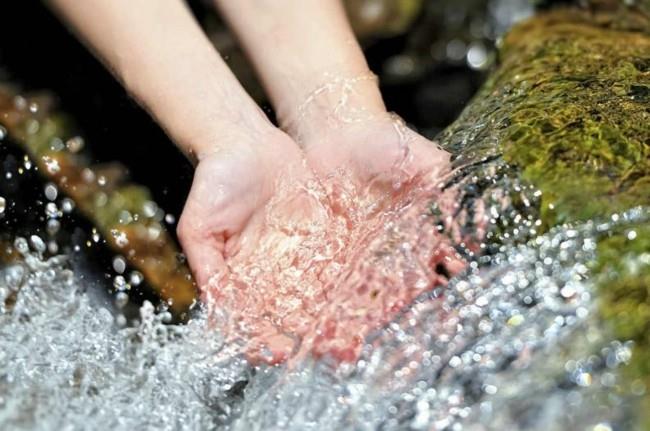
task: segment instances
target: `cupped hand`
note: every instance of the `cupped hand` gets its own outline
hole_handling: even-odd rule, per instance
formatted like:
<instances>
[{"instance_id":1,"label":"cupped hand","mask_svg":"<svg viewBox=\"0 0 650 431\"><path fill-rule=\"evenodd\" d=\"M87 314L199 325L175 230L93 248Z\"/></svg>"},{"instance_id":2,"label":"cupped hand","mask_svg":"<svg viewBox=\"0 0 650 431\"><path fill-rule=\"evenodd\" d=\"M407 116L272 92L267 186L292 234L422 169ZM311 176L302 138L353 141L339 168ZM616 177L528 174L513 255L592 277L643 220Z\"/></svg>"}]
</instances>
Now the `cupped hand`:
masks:
<instances>
[{"instance_id":1,"label":"cupped hand","mask_svg":"<svg viewBox=\"0 0 650 431\"><path fill-rule=\"evenodd\" d=\"M214 276L224 277L228 271L227 262L241 250L242 246L251 245L255 240L254 236L258 226L263 222L263 209L275 192L278 178L290 175L305 176L302 152L286 134L274 129L261 136L247 136L201 156L194 176L193 183L178 225L178 236L199 286L203 289Z\"/></svg>"}]
</instances>

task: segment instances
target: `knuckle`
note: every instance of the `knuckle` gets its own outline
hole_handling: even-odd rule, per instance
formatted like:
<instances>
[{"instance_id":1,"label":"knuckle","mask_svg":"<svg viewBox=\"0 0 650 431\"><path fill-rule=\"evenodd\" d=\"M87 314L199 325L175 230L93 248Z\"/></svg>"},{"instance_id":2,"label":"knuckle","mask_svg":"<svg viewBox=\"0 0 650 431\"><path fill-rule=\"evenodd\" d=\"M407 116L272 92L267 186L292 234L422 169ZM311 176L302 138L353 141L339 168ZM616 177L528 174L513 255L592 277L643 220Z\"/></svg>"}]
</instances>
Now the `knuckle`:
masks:
<instances>
[{"instance_id":1,"label":"knuckle","mask_svg":"<svg viewBox=\"0 0 650 431\"><path fill-rule=\"evenodd\" d=\"M180 242L182 243L188 240L191 235L191 224L186 217L181 217L178 224L176 228L176 232Z\"/></svg>"}]
</instances>

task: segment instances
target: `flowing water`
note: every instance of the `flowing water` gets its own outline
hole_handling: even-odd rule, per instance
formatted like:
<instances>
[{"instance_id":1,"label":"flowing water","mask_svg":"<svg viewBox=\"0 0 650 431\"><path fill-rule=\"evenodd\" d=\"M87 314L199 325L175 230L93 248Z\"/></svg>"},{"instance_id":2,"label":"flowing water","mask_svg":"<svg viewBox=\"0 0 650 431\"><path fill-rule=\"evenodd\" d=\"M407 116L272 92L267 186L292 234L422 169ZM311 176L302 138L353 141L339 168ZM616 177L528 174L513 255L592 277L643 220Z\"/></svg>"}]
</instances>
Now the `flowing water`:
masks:
<instances>
[{"instance_id":1,"label":"flowing water","mask_svg":"<svg viewBox=\"0 0 650 431\"><path fill-rule=\"evenodd\" d=\"M286 362L262 360L230 335L222 336L211 311L198 306L187 325L170 325L171 314L146 302L138 319L129 323L120 312L127 297L117 294L115 311L90 291L81 272L66 255L44 258L45 244L38 237L16 238L14 247L23 257L0 271L0 429L297 429L472 429L586 429L593 430L626 429L634 417L635 400L646 392L642 382L622 383L620 369L630 360L632 343L612 338L598 317L597 302L589 265L595 258L597 239L611 231L649 219L648 211L636 208L611 220L562 227L538 235L534 208L540 192L506 175L507 169L496 157L481 160L482 190L478 193L476 170L469 169L448 184L494 199L484 200L486 241L475 254L458 234L456 246L467 265L450 281L431 270L433 252L445 244L439 237L446 228L435 221L436 208L419 193L369 229L373 238L363 240L363 253L346 254L349 270L341 269L340 285L356 293L336 296L336 313L319 302L317 329L299 330L303 348L291 348L299 360ZM520 211L506 201L504 190L517 190L528 204ZM310 334L328 332L319 324L337 318L333 335L324 341L316 335L307 343ZM366 284L391 291L370 296L384 298L378 306L360 286ZM476 201L464 199L456 214L476 212ZM341 338L344 346L360 337L352 353L341 354ZM295 267L288 265L283 276L295 277ZM460 215L471 228L472 217ZM359 283L354 275L362 274L366 283ZM293 295L284 291L280 296L284 301Z\"/></svg>"},{"instance_id":2,"label":"flowing water","mask_svg":"<svg viewBox=\"0 0 650 431\"><path fill-rule=\"evenodd\" d=\"M0 430L160 429L165 430L231 429L360 430L615 430L632 428L645 385L625 378L625 366L631 359L633 343L615 338L598 314L598 294L592 269L598 240L612 232L633 232L631 226L650 221L648 209L636 208L608 219L563 226L542 233L539 211L540 191L518 180L517 172L501 160L496 144L477 127L460 131L449 146L457 157L455 174L443 188L414 187L374 217L342 188L335 193L343 211L325 211L318 225L288 227L281 219L266 224L282 234L247 258L207 299L215 301L196 306L187 324L173 324L166 308L145 302L136 319L130 319L122 274L115 278L118 292L107 302L70 253L51 257L58 247L35 236L15 239L13 247L21 256L0 270ZM529 2L493 1L490 13L506 17L518 3L530 12ZM71 203L46 186L45 197L56 210ZM309 186L312 199L322 204L333 192ZM0 196L0 215L13 204ZM58 229L56 218L48 215L47 229ZM299 248L290 240L297 231L303 240ZM117 259L116 274L124 272L124 261Z\"/></svg>"}]
</instances>

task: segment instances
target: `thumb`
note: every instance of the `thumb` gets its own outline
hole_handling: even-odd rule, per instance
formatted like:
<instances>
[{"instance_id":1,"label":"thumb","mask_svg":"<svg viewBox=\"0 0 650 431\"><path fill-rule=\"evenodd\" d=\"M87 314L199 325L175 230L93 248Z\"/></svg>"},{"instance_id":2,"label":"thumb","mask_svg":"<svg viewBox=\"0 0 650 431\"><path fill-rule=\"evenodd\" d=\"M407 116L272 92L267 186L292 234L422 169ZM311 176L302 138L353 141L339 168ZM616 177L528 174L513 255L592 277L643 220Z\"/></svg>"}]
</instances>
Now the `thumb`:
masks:
<instances>
[{"instance_id":1,"label":"thumb","mask_svg":"<svg viewBox=\"0 0 650 431\"><path fill-rule=\"evenodd\" d=\"M224 259L224 235L204 232L199 232L193 228L183 228L184 225L179 225L179 229L178 236L196 281L203 295L210 285L226 276L228 269Z\"/></svg>"}]
</instances>

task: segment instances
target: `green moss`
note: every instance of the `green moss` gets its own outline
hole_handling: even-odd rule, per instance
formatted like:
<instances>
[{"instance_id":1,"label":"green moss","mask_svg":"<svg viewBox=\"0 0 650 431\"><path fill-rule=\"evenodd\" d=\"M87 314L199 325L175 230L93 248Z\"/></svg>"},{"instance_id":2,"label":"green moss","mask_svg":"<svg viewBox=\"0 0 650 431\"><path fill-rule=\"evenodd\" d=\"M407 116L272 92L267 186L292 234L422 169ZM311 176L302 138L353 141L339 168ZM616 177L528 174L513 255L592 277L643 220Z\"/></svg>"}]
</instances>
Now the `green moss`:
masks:
<instances>
[{"instance_id":1,"label":"green moss","mask_svg":"<svg viewBox=\"0 0 650 431\"><path fill-rule=\"evenodd\" d=\"M603 316L613 322L616 331L619 336L626 339L633 339L641 348L637 349L632 372L636 375L650 376L650 349L644 348L650 345L650 224L626 227L625 231L615 232L609 237L601 241L598 245L598 259L594 266L595 272L599 274L599 283L602 287L601 292L602 305L601 309Z\"/></svg>"},{"instance_id":2,"label":"green moss","mask_svg":"<svg viewBox=\"0 0 650 431\"><path fill-rule=\"evenodd\" d=\"M505 39L501 51L501 64L455 125L442 138L451 150L470 144L476 151L475 159L487 155L501 156L515 174L542 192L537 210L544 230L560 224L590 220L609 219L611 215L638 206L650 207L650 16L639 10L627 9L609 13L590 13L571 10L556 11L535 18L514 28ZM635 340L635 351L628 372L632 379L643 379L650 388L650 223L641 223L633 227L635 234L628 235L630 229L611 232L598 242L598 258L592 268L598 288L602 317L610 322L616 336L624 340Z\"/></svg>"},{"instance_id":3,"label":"green moss","mask_svg":"<svg viewBox=\"0 0 650 431\"><path fill-rule=\"evenodd\" d=\"M510 39L517 38L519 43L491 85L497 86L502 82L515 83L514 91L526 91L526 101L513 107L509 114L512 125L505 132L503 147L505 160L522 168L524 177L545 192L542 203L542 218L546 226L572 221L588 219L627 209L635 205L650 205L650 101L637 90L650 84L650 73L637 69L634 61L644 57L650 59L650 39L639 34L597 29L581 24L556 24L551 36L543 36L540 29L525 27L511 34ZM521 36L539 41L524 45ZM517 67L509 63L517 61L525 65ZM556 211L547 210L551 203Z\"/></svg>"}]
</instances>

